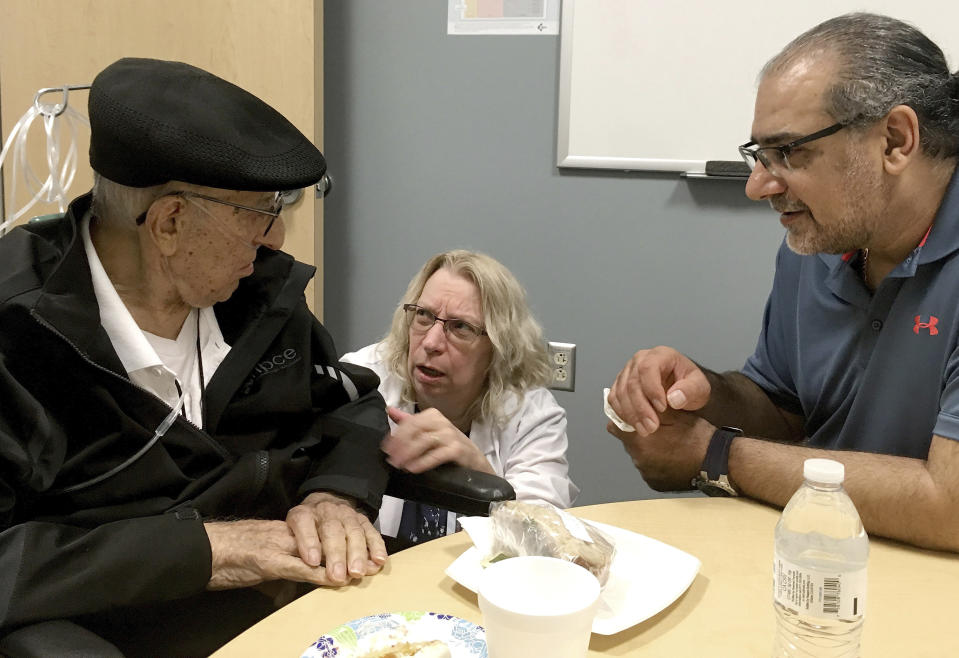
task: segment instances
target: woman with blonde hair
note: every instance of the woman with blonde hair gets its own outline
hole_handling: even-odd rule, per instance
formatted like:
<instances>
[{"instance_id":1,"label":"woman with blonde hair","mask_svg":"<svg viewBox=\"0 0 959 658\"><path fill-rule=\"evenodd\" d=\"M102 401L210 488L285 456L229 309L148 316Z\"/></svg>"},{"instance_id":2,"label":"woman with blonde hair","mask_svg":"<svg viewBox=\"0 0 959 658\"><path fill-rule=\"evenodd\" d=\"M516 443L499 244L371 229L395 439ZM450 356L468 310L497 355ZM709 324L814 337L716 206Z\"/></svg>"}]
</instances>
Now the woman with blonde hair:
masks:
<instances>
[{"instance_id":1,"label":"woman with blonde hair","mask_svg":"<svg viewBox=\"0 0 959 658\"><path fill-rule=\"evenodd\" d=\"M579 490L568 477L566 412L545 387L551 377L541 328L530 313L523 288L509 270L493 258L477 252L456 250L434 255L414 277L395 312L389 332L382 341L344 356L343 360L373 369L381 379L379 390L387 402L392 431L381 445L392 466L419 474L446 462L502 476L510 482L520 500L544 501L562 508L571 506ZM400 545L410 545L455 531L455 516L443 510L386 497L377 522L383 535L397 538Z\"/></svg>"}]
</instances>

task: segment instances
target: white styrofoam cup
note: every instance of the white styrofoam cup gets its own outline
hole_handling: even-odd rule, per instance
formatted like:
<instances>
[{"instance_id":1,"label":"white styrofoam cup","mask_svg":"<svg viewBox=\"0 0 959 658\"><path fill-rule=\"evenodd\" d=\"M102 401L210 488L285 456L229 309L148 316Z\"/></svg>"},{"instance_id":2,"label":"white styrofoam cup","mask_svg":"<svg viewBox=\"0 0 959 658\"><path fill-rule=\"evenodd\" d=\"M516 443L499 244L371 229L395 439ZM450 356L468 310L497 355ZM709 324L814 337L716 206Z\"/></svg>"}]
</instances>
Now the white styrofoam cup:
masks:
<instances>
[{"instance_id":1,"label":"white styrofoam cup","mask_svg":"<svg viewBox=\"0 0 959 658\"><path fill-rule=\"evenodd\" d=\"M485 569L479 586L478 601L483 615L489 658L528 658L532 656L549 656L553 658L582 658L587 652L593 621L599 600L600 586L596 577L584 568L565 560L550 557L528 556L507 559L490 565Z\"/></svg>"}]
</instances>

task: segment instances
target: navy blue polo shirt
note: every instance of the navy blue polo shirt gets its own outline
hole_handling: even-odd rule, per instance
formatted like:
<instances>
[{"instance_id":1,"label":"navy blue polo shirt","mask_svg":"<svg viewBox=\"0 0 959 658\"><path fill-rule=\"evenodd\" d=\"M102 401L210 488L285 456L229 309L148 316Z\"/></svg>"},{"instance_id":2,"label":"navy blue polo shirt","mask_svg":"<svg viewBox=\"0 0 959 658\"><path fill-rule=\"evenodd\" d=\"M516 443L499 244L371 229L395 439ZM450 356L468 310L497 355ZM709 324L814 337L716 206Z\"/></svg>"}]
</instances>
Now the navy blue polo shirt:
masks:
<instances>
[{"instance_id":1,"label":"navy blue polo shirt","mask_svg":"<svg viewBox=\"0 0 959 658\"><path fill-rule=\"evenodd\" d=\"M854 265L856 254L798 256L783 243L778 252L773 288L766 306L762 329L755 352L741 370L784 409L804 417L808 445L830 449L856 450L926 459L933 434L959 440L959 186L959 175L954 174L932 226L921 243L883 281L872 295Z\"/></svg>"}]
</instances>

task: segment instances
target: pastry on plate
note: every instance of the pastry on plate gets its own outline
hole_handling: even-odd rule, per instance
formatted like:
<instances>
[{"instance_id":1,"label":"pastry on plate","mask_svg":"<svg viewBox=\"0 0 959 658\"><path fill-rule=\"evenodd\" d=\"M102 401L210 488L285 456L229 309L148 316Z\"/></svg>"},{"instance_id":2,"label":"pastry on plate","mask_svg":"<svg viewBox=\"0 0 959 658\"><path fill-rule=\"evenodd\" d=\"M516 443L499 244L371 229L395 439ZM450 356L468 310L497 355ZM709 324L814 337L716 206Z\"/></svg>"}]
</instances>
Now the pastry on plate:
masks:
<instances>
[{"instance_id":1,"label":"pastry on plate","mask_svg":"<svg viewBox=\"0 0 959 658\"><path fill-rule=\"evenodd\" d=\"M451 658L450 650L446 644L438 640L415 642L402 641L387 647L363 654L356 658Z\"/></svg>"}]
</instances>

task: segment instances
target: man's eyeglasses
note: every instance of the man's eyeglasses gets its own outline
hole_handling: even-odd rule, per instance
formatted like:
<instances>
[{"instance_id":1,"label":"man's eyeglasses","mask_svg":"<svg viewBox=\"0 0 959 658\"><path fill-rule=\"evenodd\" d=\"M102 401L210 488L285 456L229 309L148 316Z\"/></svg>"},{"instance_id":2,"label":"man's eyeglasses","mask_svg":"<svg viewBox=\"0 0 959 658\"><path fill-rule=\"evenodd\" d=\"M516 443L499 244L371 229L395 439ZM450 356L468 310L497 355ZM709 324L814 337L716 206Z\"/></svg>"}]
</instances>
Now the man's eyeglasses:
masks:
<instances>
[{"instance_id":1,"label":"man's eyeglasses","mask_svg":"<svg viewBox=\"0 0 959 658\"><path fill-rule=\"evenodd\" d=\"M751 170L755 168L757 160L773 175L777 176L780 172L790 170L789 155L793 150L800 146L835 133L849 124L845 122L838 122L826 128L780 146L759 147L753 140L738 147L742 157Z\"/></svg>"},{"instance_id":2,"label":"man's eyeglasses","mask_svg":"<svg viewBox=\"0 0 959 658\"><path fill-rule=\"evenodd\" d=\"M173 191L161 196L179 196L185 198L196 198L228 206L235 208L265 215L271 217L263 233L263 237L267 235L272 227L276 219L280 214L283 208L282 192L275 192L270 208L257 208L223 200L210 196L190 191ZM137 225L141 224L145 221L146 215L146 211L136 218Z\"/></svg>"},{"instance_id":3,"label":"man's eyeglasses","mask_svg":"<svg viewBox=\"0 0 959 658\"><path fill-rule=\"evenodd\" d=\"M421 335L426 333L434 326L437 321L443 323L443 329L447 336L464 343L471 343L480 337L487 334L486 330L462 319L456 318L443 318L439 317L427 309L414 304L404 304L403 309L406 314L411 333Z\"/></svg>"},{"instance_id":4,"label":"man's eyeglasses","mask_svg":"<svg viewBox=\"0 0 959 658\"><path fill-rule=\"evenodd\" d=\"M265 209L248 206L215 198L207 195L189 191L170 192L170 194L187 198L197 198L228 206L235 208L262 214L271 217L263 233L264 236L268 234L274 223L276 218L280 215L283 207L283 200L280 192L275 193L270 207Z\"/></svg>"}]
</instances>

